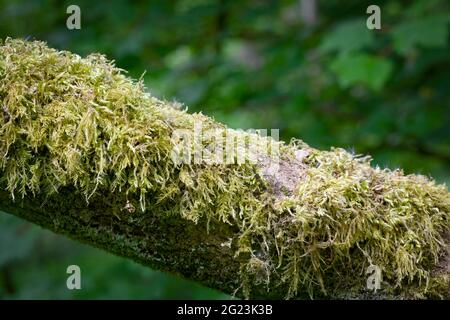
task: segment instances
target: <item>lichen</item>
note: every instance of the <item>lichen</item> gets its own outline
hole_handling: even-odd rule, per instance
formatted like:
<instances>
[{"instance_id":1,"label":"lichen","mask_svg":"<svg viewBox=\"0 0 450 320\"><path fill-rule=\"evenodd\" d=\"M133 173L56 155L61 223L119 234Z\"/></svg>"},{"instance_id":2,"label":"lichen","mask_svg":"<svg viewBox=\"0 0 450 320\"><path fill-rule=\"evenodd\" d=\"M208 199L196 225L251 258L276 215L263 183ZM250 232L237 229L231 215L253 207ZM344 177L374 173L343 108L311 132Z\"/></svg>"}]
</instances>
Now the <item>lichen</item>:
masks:
<instances>
[{"instance_id":1,"label":"lichen","mask_svg":"<svg viewBox=\"0 0 450 320\"><path fill-rule=\"evenodd\" d=\"M245 163L175 163L171 155L178 142L172 133L179 129L191 130L199 120L204 129L224 129L225 126L202 114L190 114L177 104L158 99L147 92L141 81L132 80L103 56L95 54L82 58L74 54L49 48L43 42L6 39L0 47L0 188L9 191L12 200L39 195L50 199L64 188L69 188L88 203L96 196L104 194L116 199L110 214L126 220L138 213L144 215L149 210L158 217L179 217L195 223L206 221L206 230L198 232L215 232L208 228L210 222L229 225L236 230L236 235L227 245L235 251L235 257L245 257L241 270L242 292L251 297L252 284L262 284L269 289L282 287L286 298L308 295L312 297L343 297L365 291L367 266L377 265L383 273L382 293L391 296L402 295L413 298L448 297L449 271L433 272L446 256L450 206L450 196L447 189L426 177L370 167L370 158L356 156L341 149L322 151L311 148L303 142L279 143L281 164L288 167L278 177L266 167L270 156L262 147L275 143L270 139L235 130L225 130L222 135L243 139L256 145L257 154L247 154ZM216 140L207 139L202 142L203 155L208 158ZM89 220L85 211L79 220Z\"/></svg>"}]
</instances>

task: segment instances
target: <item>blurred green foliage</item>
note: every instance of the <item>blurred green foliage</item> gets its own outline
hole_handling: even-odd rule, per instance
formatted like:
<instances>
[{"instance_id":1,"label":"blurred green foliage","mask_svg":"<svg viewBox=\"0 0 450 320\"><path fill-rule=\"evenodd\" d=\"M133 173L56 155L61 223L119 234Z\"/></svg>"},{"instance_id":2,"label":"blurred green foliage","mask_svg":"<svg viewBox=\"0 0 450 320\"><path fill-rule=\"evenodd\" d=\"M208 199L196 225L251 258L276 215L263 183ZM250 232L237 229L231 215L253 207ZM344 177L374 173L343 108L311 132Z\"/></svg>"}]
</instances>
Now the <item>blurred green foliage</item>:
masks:
<instances>
[{"instance_id":1,"label":"blurred green foliage","mask_svg":"<svg viewBox=\"0 0 450 320\"><path fill-rule=\"evenodd\" d=\"M85 55L92 52L102 52L137 79L142 75L153 95L186 103L192 111L202 111L235 128L278 128L282 139L301 138L314 147L327 148L334 145L373 155L376 164L434 176L440 182L450 182L450 48L449 41L450 3L445 0L388 1L332 0L317 0L317 17L314 23L304 23L299 0L283 1L267 0L229 1L225 0L131 1L96 2L85 0L69 1L35 0L0 0L0 38L15 37L44 40L51 46ZM2 214L0 220L0 298L218 298L226 296L185 281L155 272L127 261L38 230L34 227ZM84 290L77 292L67 290L65 286L65 268L70 264L79 264L83 271ZM82 14L82 29L70 31L66 29L66 7L71 4L79 4ZM381 7L382 30L367 30L366 25L366 8L373 3Z\"/></svg>"}]
</instances>

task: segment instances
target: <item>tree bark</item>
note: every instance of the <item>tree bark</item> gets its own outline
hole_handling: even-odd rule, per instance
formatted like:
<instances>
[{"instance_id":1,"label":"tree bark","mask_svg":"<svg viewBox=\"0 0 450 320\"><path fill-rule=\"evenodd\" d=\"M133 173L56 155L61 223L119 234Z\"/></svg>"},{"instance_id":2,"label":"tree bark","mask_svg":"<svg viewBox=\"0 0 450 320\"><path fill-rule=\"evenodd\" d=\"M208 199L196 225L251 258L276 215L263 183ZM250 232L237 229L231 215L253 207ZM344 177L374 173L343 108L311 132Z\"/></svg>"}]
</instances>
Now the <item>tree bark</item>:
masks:
<instances>
[{"instance_id":1,"label":"tree bark","mask_svg":"<svg viewBox=\"0 0 450 320\"><path fill-rule=\"evenodd\" d=\"M88 204L72 190L66 188L50 198L38 196L13 201L9 193L0 189L0 211L11 214L76 241L99 248L116 255L133 260L143 265L188 279L237 297L244 298L242 282L240 275L242 264L248 260L248 256L235 257L235 245L229 240L239 238L239 229L224 223L209 223L204 219L198 223L176 217L154 215L150 212L134 213L132 217L121 217L111 213L115 211L114 203L121 201L105 193L96 197ZM252 295L244 297L255 299L283 299L286 294L286 286L274 287L269 291L263 284L254 283L250 290ZM273 278L278 279L274 273Z\"/></svg>"}]
</instances>

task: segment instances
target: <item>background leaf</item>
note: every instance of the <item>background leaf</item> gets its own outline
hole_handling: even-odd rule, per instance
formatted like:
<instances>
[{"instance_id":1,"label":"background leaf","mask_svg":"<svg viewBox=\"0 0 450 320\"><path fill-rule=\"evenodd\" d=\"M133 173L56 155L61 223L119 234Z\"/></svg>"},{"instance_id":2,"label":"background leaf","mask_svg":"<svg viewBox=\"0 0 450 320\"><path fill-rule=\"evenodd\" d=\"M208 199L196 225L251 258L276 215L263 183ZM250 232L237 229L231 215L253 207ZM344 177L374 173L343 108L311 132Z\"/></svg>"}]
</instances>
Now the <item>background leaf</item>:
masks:
<instances>
[{"instance_id":1,"label":"background leaf","mask_svg":"<svg viewBox=\"0 0 450 320\"><path fill-rule=\"evenodd\" d=\"M332 71L333 71L337 74L340 84L344 87L348 87L355 84L363 84L376 91L380 91L388 79L392 71L392 65L390 61L382 58L365 54L357 54L353 55L345 54L347 55L342 55L332 61L330 66Z\"/></svg>"}]
</instances>

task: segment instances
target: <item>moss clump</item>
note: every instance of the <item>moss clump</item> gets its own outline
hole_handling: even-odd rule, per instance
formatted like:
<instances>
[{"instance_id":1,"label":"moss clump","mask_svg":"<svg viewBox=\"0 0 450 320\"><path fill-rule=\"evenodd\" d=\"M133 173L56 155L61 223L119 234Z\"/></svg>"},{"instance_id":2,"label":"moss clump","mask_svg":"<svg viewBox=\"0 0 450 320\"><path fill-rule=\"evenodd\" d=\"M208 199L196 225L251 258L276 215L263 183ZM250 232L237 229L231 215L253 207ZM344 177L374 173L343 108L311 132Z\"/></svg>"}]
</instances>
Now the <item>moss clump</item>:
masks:
<instances>
[{"instance_id":1,"label":"moss clump","mask_svg":"<svg viewBox=\"0 0 450 320\"><path fill-rule=\"evenodd\" d=\"M287 298L305 295L336 297L361 293L365 289L366 269L371 264L377 265L383 272L382 292L390 297L399 294L410 297L448 297L449 271L433 272L446 252L445 238L449 228L450 197L447 190L424 177L370 167L368 159L354 156L340 149L325 151L314 150L303 143L279 144L282 159L293 159L299 148L309 151L301 160L286 161L302 170L295 188L281 194L274 192L273 181L265 177L263 164L249 161L251 157L268 159L263 147L271 140L232 130L225 131L223 136L235 136L258 145L256 155L247 155L243 164L175 163L170 154L178 144L173 134L176 129L191 129L200 120L204 129L224 129L224 126L201 114L189 114L168 102L159 100L146 92L141 82L133 81L104 57L97 54L82 58L72 53L50 49L44 43L7 39L0 48L0 187L9 191L13 199L40 194L51 198L63 188L70 187L87 202L95 195L108 194L122 200L110 214L120 216L138 211L144 215L150 206L152 213L162 217L177 216L195 222L202 220L217 224L226 223L235 228L236 236L228 243L239 257L246 257L241 269L244 293L250 296L253 284L263 284L270 290L282 290ZM203 155L207 156L217 142L207 139L201 142Z\"/></svg>"},{"instance_id":2,"label":"moss clump","mask_svg":"<svg viewBox=\"0 0 450 320\"><path fill-rule=\"evenodd\" d=\"M330 152L314 151L306 160L309 166L306 177L298 187L294 196L276 203L279 211L289 211L290 218L279 225L275 225L275 244L284 251L279 257L287 262L284 268L285 279L306 285L312 295L315 285L319 285L324 293L329 293L329 287L334 295L351 290L364 288L366 284L365 272L371 264L380 267L384 281L382 284L383 292L394 295L400 291L406 292L408 287L411 297L424 297L437 280L448 283L448 274L435 278L431 275L433 268L445 252L445 243L442 235L448 231L450 202L449 194L445 186L438 186L424 177L415 175L405 176L399 171L394 172L369 167L370 158L356 157L341 149L334 149ZM293 286L290 293L294 294L297 286Z\"/></svg>"}]
</instances>

